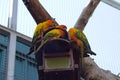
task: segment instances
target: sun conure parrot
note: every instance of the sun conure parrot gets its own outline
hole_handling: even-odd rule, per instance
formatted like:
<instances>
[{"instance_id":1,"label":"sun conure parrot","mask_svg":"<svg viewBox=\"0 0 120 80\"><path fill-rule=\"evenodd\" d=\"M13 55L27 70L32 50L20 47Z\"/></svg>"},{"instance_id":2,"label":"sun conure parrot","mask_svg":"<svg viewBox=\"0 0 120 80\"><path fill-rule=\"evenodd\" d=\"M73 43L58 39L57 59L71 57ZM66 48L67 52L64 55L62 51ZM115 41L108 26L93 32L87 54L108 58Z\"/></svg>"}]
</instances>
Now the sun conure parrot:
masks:
<instances>
[{"instance_id":1,"label":"sun conure parrot","mask_svg":"<svg viewBox=\"0 0 120 80\"><path fill-rule=\"evenodd\" d=\"M55 23L53 20L48 20L44 22L38 24L34 32L33 41L32 39L33 43L36 42L37 39L41 38L41 37L45 31L51 27L54 27Z\"/></svg>"},{"instance_id":2,"label":"sun conure parrot","mask_svg":"<svg viewBox=\"0 0 120 80\"><path fill-rule=\"evenodd\" d=\"M70 36L71 40L75 41L75 43L76 41L78 46L83 46L85 53L88 53L92 55L96 55L91 49L87 38L83 32L82 31L75 28L70 28L68 32Z\"/></svg>"},{"instance_id":3,"label":"sun conure parrot","mask_svg":"<svg viewBox=\"0 0 120 80\"><path fill-rule=\"evenodd\" d=\"M54 39L60 38L64 38L65 40L66 36L66 31L67 27L64 25L59 25L49 31L45 34L41 43L40 48L48 41Z\"/></svg>"},{"instance_id":4,"label":"sun conure parrot","mask_svg":"<svg viewBox=\"0 0 120 80\"><path fill-rule=\"evenodd\" d=\"M32 45L30 49L30 53L29 51L28 55L35 51L37 46L35 45L37 45L37 41L40 40L46 30L50 28L55 26L55 22L52 20L49 20L45 21L41 23L40 23L37 25L35 30L34 33L32 41Z\"/></svg>"},{"instance_id":5,"label":"sun conure parrot","mask_svg":"<svg viewBox=\"0 0 120 80\"><path fill-rule=\"evenodd\" d=\"M84 55L88 55L88 53L92 55L96 55L91 49L88 41L86 36L85 35L82 31L75 28L70 28L68 32L71 40L72 41L76 42L77 44L80 48L79 51L80 49L81 55L81 59L83 65L83 57Z\"/></svg>"}]
</instances>

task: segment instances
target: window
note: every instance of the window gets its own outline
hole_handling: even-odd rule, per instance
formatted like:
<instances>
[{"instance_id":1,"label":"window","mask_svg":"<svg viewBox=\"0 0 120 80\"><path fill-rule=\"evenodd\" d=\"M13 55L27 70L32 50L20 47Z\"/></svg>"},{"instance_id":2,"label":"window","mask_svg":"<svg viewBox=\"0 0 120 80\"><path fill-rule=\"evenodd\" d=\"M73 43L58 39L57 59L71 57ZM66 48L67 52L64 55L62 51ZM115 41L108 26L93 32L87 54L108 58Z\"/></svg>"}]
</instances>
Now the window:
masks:
<instances>
[{"instance_id":1,"label":"window","mask_svg":"<svg viewBox=\"0 0 120 80\"><path fill-rule=\"evenodd\" d=\"M8 36L6 35L2 35L0 32L0 80L5 80L6 79L7 67L7 50L8 40Z\"/></svg>"},{"instance_id":2,"label":"window","mask_svg":"<svg viewBox=\"0 0 120 80\"><path fill-rule=\"evenodd\" d=\"M37 66L33 55L29 56L29 57L25 55L29 52L29 47L30 49L29 45L25 44L27 43L25 40L17 38L16 49L16 53L15 68L15 75L14 80L38 80L38 77L37 74L38 76L37 71Z\"/></svg>"}]
</instances>

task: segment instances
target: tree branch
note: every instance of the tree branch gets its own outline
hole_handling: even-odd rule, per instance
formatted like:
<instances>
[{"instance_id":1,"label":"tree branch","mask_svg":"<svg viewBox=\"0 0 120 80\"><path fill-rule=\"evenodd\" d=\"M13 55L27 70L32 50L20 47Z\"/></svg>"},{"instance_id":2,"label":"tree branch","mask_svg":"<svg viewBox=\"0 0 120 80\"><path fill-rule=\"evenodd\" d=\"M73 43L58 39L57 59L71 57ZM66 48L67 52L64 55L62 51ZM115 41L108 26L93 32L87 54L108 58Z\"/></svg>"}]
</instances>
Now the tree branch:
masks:
<instances>
[{"instance_id":1,"label":"tree branch","mask_svg":"<svg viewBox=\"0 0 120 80\"><path fill-rule=\"evenodd\" d=\"M107 70L104 70L98 67L98 66L94 61L94 60L88 57L89 58L84 58L84 68L83 69L84 73L82 75L85 79L86 80L120 80L120 77L115 75L116 74L114 74Z\"/></svg>"},{"instance_id":2,"label":"tree branch","mask_svg":"<svg viewBox=\"0 0 120 80\"><path fill-rule=\"evenodd\" d=\"M23 0L24 3L28 10L29 11L36 22L37 24L41 22L44 22L46 20L53 19L43 7L38 0ZM56 23L57 25L57 22Z\"/></svg>"},{"instance_id":3,"label":"tree branch","mask_svg":"<svg viewBox=\"0 0 120 80\"><path fill-rule=\"evenodd\" d=\"M78 19L75 25L75 28L79 29L84 30L85 27L88 22L89 19L93 13L95 9L100 2L100 0L91 0L89 3L84 9Z\"/></svg>"},{"instance_id":4,"label":"tree branch","mask_svg":"<svg viewBox=\"0 0 120 80\"><path fill-rule=\"evenodd\" d=\"M81 75L84 79L85 77L85 80L120 80L120 77L117 76L110 72L111 71L104 70L98 67L96 63L89 57L88 58L84 58L84 63L83 74ZM75 28L82 30L84 30L85 27L88 22L89 19L93 13L97 6L100 2L100 0L91 0L89 4L88 3L87 7L85 7L83 11L79 17L75 25Z\"/></svg>"}]
</instances>

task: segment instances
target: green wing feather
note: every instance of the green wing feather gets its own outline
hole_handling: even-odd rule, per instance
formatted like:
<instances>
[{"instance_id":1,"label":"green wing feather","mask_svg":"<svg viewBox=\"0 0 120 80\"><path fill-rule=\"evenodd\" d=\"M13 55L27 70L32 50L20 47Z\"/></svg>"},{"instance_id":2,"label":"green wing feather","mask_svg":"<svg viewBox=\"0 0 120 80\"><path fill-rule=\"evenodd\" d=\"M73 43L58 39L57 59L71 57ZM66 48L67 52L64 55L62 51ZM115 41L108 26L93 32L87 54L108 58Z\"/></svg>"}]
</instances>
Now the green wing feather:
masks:
<instances>
[{"instance_id":1,"label":"green wing feather","mask_svg":"<svg viewBox=\"0 0 120 80\"><path fill-rule=\"evenodd\" d=\"M87 38L83 32L79 30L78 29L75 33L76 37L83 42L85 47L90 48L89 42L88 42Z\"/></svg>"},{"instance_id":2,"label":"green wing feather","mask_svg":"<svg viewBox=\"0 0 120 80\"><path fill-rule=\"evenodd\" d=\"M88 53L95 55L96 55L91 49L87 38L84 33L80 30L76 30L75 33L76 37L83 42L85 51Z\"/></svg>"},{"instance_id":3,"label":"green wing feather","mask_svg":"<svg viewBox=\"0 0 120 80\"><path fill-rule=\"evenodd\" d=\"M43 40L47 40L47 39L60 35L56 33L49 33L45 35L43 39Z\"/></svg>"}]
</instances>

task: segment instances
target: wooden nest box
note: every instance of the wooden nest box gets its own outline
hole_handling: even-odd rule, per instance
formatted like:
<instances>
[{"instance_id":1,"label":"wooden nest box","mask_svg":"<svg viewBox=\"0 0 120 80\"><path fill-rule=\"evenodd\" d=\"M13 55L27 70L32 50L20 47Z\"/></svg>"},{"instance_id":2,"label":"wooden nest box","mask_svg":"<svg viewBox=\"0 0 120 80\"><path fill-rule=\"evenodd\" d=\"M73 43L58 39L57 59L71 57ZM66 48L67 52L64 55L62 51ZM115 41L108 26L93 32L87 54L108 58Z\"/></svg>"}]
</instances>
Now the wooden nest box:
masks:
<instances>
[{"instance_id":1,"label":"wooden nest box","mask_svg":"<svg viewBox=\"0 0 120 80\"><path fill-rule=\"evenodd\" d=\"M37 51L39 52L36 52L36 58L38 66L38 70L39 80L78 80L80 79L79 70L79 60L78 58L80 57L76 57L79 55L74 53L73 55L73 49L72 51L71 45L69 41L70 40L60 39L54 39L49 41L42 47L42 48Z\"/></svg>"}]
</instances>

